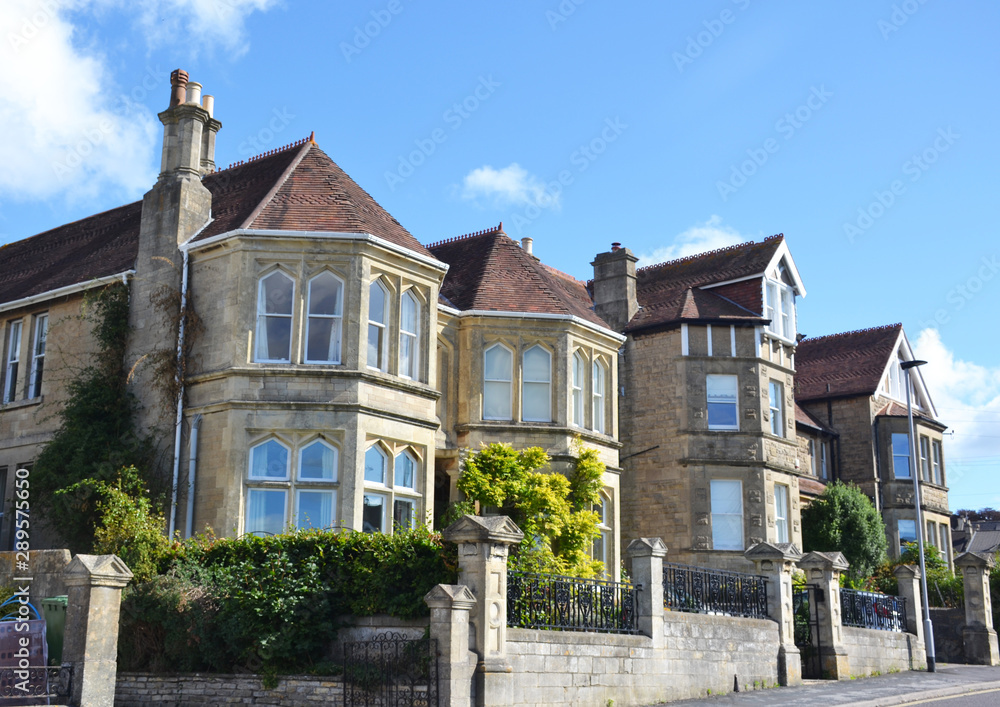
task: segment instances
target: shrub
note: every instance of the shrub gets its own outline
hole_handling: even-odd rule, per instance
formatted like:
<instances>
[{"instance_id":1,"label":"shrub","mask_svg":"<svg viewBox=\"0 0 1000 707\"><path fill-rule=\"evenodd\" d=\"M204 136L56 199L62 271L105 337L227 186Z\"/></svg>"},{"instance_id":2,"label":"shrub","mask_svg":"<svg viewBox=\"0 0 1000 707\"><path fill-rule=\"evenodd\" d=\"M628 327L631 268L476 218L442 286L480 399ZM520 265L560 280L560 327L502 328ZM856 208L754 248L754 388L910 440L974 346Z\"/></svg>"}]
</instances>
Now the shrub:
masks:
<instances>
[{"instance_id":1,"label":"shrub","mask_svg":"<svg viewBox=\"0 0 1000 707\"><path fill-rule=\"evenodd\" d=\"M822 495L802 511L803 545L805 551L841 551L850 565L847 575L847 583L852 586L857 586L866 578L870 577L886 558L887 541L881 516L864 493L855 485L835 481L827 486Z\"/></svg>"}]
</instances>

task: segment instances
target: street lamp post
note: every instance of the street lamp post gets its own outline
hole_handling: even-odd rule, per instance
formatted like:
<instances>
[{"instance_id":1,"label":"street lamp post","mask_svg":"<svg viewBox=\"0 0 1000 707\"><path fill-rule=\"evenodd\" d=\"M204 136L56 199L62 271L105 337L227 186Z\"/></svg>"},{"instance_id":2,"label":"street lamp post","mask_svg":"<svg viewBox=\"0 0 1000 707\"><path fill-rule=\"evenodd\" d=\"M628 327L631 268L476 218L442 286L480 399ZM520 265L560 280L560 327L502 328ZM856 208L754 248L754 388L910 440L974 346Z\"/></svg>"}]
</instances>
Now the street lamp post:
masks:
<instances>
[{"instance_id":1,"label":"street lamp post","mask_svg":"<svg viewBox=\"0 0 1000 707\"><path fill-rule=\"evenodd\" d=\"M924 544L923 538L925 530L922 516L921 495L919 480L920 469L918 465L917 448L917 441L915 436L911 397L911 370L928 362L920 360L901 362L900 367L906 374L906 396L910 445L910 458L911 472L914 488L914 496L921 581L922 600L924 611L924 636L926 652L927 668L929 672L936 672L936 660L934 644L933 628L930 616L927 585Z\"/></svg>"}]
</instances>

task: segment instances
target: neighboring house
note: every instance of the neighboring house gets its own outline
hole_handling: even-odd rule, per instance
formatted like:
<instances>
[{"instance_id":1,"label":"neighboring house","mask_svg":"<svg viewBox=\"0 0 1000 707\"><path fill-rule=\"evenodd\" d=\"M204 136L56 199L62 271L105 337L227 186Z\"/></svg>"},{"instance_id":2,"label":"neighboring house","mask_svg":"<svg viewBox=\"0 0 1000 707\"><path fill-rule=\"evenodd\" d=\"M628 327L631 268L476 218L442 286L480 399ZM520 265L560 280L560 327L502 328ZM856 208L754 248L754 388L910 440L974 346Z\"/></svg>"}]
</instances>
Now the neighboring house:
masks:
<instances>
[{"instance_id":1,"label":"neighboring house","mask_svg":"<svg viewBox=\"0 0 1000 707\"><path fill-rule=\"evenodd\" d=\"M594 552L618 573L617 350L623 339L593 313L584 284L543 265L497 229L426 248L337 166L311 138L216 172L213 146L221 124L212 117L214 101L180 71L173 72L170 108L159 115L165 126L161 174L143 200L0 248L0 301L4 338L0 427L0 478L9 512L14 468L30 465L59 424L51 415L66 396L65 381L75 362L85 361L94 343L78 318L84 291L118 279L130 282L132 334L128 356L141 402L140 426L157 434L170 473L180 482L170 526L188 533L210 526L219 534L276 533L289 526L388 532L428 522L454 498L459 449L495 441L543 447L553 458L553 470L567 469L575 435L597 448L608 467L601 511L604 533ZM181 408L156 385L164 370L148 363L172 355L184 336L184 402ZM185 331L177 326L182 289L200 324ZM187 506L188 473L195 474L192 513ZM0 542L10 544L9 521Z\"/></svg>"},{"instance_id":2,"label":"neighboring house","mask_svg":"<svg viewBox=\"0 0 1000 707\"><path fill-rule=\"evenodd\" d=\"M783 236L778 235L759 243L748 243L636 270L636 256L616 243L595 258L592 290L597 314L627 336L621 361L622 518L623 544L637 537L662 537L674 561L741 570L750 569L743 552L757 542L801 544L799 481L808 476L812 461L803 462L796 431L798 417L793 399L796 332L795 305L805 290ZM820 438L825 431L816 423Z\"/></svg>"},{"instance_id":3,"label":"neighboring house","mask_svg":"<svg viewBox=\"0 0 1000 707\"><path fill-rule=\"evenodd\" d=\"M911 370L914 425L917 438L917 470L911 469L905 376L899 364L914 359L913 352L900 324L875 328L801 340L798 348L795 399L802 408L839 435L831 440L832 471L830 478L856 483L873 501L884 520L892 557L898 557L900 545L916 541L918 532L914 502L913 473L918 474L921 491L925 540L948 553L952 545L942 435L946 428L940 421L918 367Z\"/></svg>"},{"instance_id":4,"label":"neighboring house","mask_svg":"<svg viewBox=\"0 0 1000 707\"><path fill-rule=\"evenodd\" d=\"M952 516L952 550L954 557L966 552L995 555L1000 551L1000 521L970 521L964 516Z\"/></svg>"}]
</instances>

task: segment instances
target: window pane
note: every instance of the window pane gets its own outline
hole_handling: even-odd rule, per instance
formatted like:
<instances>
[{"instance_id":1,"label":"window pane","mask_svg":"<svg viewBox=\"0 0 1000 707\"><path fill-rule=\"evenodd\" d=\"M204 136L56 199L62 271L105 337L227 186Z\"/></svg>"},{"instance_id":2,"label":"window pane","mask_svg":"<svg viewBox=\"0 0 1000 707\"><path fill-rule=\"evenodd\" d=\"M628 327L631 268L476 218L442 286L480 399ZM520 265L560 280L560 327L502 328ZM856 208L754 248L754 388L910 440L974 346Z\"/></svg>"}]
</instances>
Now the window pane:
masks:
<instances>
[{"instance_id":1,"label":"window pane","mask_svg":"<svg viewBox=\"0 0 1000 707\"><path fill-rule=\"evenodd\" d=\"M336 469L337 463L337 451L321 442L314 442L300 452L299 478L305 480L324 480L335 481L337 477Z\"/></svg>"},{"instance_id":2,"label":"window pane","mask_svg":"<svg viewBox=\"0 0 1000 707\"><path fill-rule=\"evenodd\" d=\"M543 349L539 347L533 347L524 353L524 364L523 375L525 381L542 382L548 382L550 379L550 355Z\"/></svg>"},{"instance_id":3,"label":"window pane","mask_svg":"<svg viewBox=\"0 0 1000 707\"><path fill-rule=\"evenodd\" d=\"M484 385L484 406L483 415L485 419L493 419L508 420L512 418L511 401L511 388L510 383L502 382L493 382L487 381Z\"/></svg>"},{"instance_id":4,"label":"window pane","mask_svg":"<svg viewBox=\"0 0 1000 707\"><path fill-rule=\"evenodd\" d=\"M740 481L722 480L713 480L711 484L711 513L742 514L742 485Z\"/></svg>"},{"instance_id":5,"label":"window pane","mask_svg":"<svg viewBox=\"0 0 1000 707\"><path fill-rule=\"evenodd\" d=\"M340 362L341 356L341 318L330 318L310 317L308 321L308 331L306 360L312 362Z\"/></svg>"},{"instance_id":6,"label":"window pane","mask_svg":"<svg viewBox=\"0 0 1000 707\"><path fill-rule=\"evenodd\" d=\"M707 395L710 399L722 402L731 402L735 403L737 400L737 377L733 375L707 375L706 380Z\"/></svg>"},{"instance_id":7,"label":"window pane","mask_svg":"<svg viewBox=\"0 0 1000 707\"><path fill-rule=\"evenodd\" d=\"M384 522L385 516L386 497L378 494L369 494L365 493L363 499L363 511L362 520L363 532L369 533L380 532L384 532L385 528Z\"/></svg>"},{"instance_id":8,"label":"window pane","mask_svg":"<svg viewBox=\"0 0 1000 707\"><path fill-rule=\"evenodd\" d=\"M408 453L404 452L397 456L395 461L394 478L394 486L412 489L415 488L415 476L416 464L414 460Z\"/></svg>"},{"instance_id":9,"label":"window pane","mask_svg":"<svg viewBox=\"0 0 1000 707\"><path fill-rule=\"evenodd\" d=\"M407 332L413 333L417 333L417 318L418 306L413 296L410 292L405 292L402 298L401 323L401 329Z\"/></svg>"},{"instance_id":10,"label":"window pane","mask_svg":"<svg viewBox=\"0 0 1000 707\"><path fill-rule=\"evenodd\" d=\"M901 547L904 543L917 542L916 520L897 520Z\"/></svg>"},{"instance_id":11,"label":"window pane","mask_svg":"<svg viewBox=\"0 0 1000 707\"><path fill-rule=\"evenodd\" d=\"M288 479L289 450L277 441L270 440L251 449L251 467L250 474L252 478L281 479Z\"/></svg>"},{"instance_id":12,"label":"window pane","mask_svg":"<svg viewBox=\"0 0 1000 707\"><path fill-rule=\"evenodd\" d=\"M512 353L503 347L499 346L495 346L485 352L484 361L484 376L486 380L511 381L512 357Z\"/></svg>"},{"instance_id":13,"label":"window pane","mask_svg":"<svg viewBox=\"0 0 1000 707\"><path fill-rule=\"evenodd\" d=\"M738 383L736 375L708 375L706 378L708 429L738 429L737 387Z\"/></svg>"},{"instance_id":14,"label":"window pane","mask_svg":"<svg viewBox=\"0 0 1000 707\"><path fill-rule=\"evenodd\" d=\"M297 492L297 509L296 528L314 528L321 529L329 527L333 524L333 508L335 504L335 491L326 491L303 490Z\"/></svg>"},{"instance_id":15,"label":"window pane","mask_svg":"<svg viewBox=\"0 0 1000 707\"><path fill-rule=\"evenodd\" d=\"M251 534L260 533L280 534L285 530L286 494L285 490L251 489L248 492L245 525L245 533Z\"/></svg>"},{"instance_id":16,"label":"window pane","mask_svg":"<svg viewBox=\"0 0 1000 707\"><path fill-rule=\"evenodd\" d=\"M605 406L604 402L605 380L605 370L603 365L599 362L595 361L593 365L593 379L592 383L593 387L593 430L600 432L605 432Z\"/></svg>"},{"instance_id":17,"label":"window pane","mask_svg":"<svg viewBox=\"0 0 1000 707\"><path fill-rule=\"evenodd\" d=\"M583 388L585 364L583 357L579 353L575 353L573 357L572 384L572 424L579 426L584 426L583 411Z\"/></svg>"},{"instance_id":18,"label":"window pane","mask_svg":"<svg viewBox=\"0 0 1000 707\"><path fill-rule=\"evenodd\" d=\"M329 273L323 273L310 281L309 304L309 314L328 315L341 315L341 305L342 285L336 277Z\"/></svg>"},{"instance_id":19,"label":"window pane","mask_svg":"<svg viewBox=\"0 0 1000 707\"><path fill-rule=\"evenodd\" d=\"M365 457L365 480L374 483L385 484L385 475L386 459L384 454L376 445L367 450Z\"/></svg>"},{"instance_id":20,"label":"window pane","mask_svg":"<svg viewBox=\"0 0 1000 707\"><path fill-rule=\"evenodd\" d=\"M713 515L712 519L713 541L713 547L717 550L743 550L742 531L742 517L731 515Z\"/></svg>"},{"instance_id":21,"label":"window pane","mask_svg":"<svg viewBox=\"0 0 1000 707\"><path fill-rule=\"evenodd\" d=\"M394 501L393 514L393 528L403 530L415 527L416 513L416 505L413 500L405 499L397 499Z\"/></svg>"},{"instance_id":22,"label":"window pane","mask_svg":"<svg viewBox=\"0 0 1000 707\"><path fill-rule=\"evenodd\" d=\"M292 321L290 317L284 317L264 316L263 321L263 331L258 342L258 358L263 360L280 361L290 361L291 327Z\"/></svg>"},{"instance_id":23,"label":"window pane","mask_svg":"<svg viewBox=\"0 0 1000 707\"><path fill-rule=\"evenodd\" d=\"M893 468L895 478L910 478L910 455L908 434L892 433L892 440Z\"/></svg>"},{"instance_id":24,"label":"window pane","mask_svg":"<svg viewBox=\"0 0 1000 707\"><path fill-rule=\"evenodd\" d=\"M778 542L790 543L788 529L788 487L783 485L775 485L776 526Z\"/></svg>"},{"instance_id":25,"label":"window pane","mask_svg":"<svg viewBox=\"0 0 1000 707\"><path fill-rule=\"evenodd\" d=\"M769 385L770 410L771 414L771 433L777 436L784 436L783 403L783 386L779 383L771 381Z\"/></svg>"},{"instance_id":26,"label":"window pane","mask_svg":"<svg viewBox=\"0 0 1000 707\"><path fill-rule=\"evenodd\" d=\"M293 300L293 281L282 273L275 272L262 280L261 295L263 302L258 304L258 311L267 314L280 314L291 315Z\"/></svg>"},{"instance_id":27,"label":"window pane","mask_svg":"<svg viewBox=\"0 0 1000 707\"><path fill-rule=\"evenodd\" d=\"M707 409L708 415L708 423L710 428L715 428L736 429L738 421L737 409L735 403L708 403Z\"/></svg>"},{"instance_id":28,"label":"window pane","mask_svg":"<svg viewBox=\"0 0 1000 707\"><path fill-rule=\"evenodd\" d=\"M548 383L534 383L524 382L523 387L523 419L527 421L539 421L546 422L550 421L550 396Z\"/></svg>"},{"instance_id":29,"label":"window pane","mask_svg":"<svg viewBox=\"0 0 1000 707\"><path fill-rule=\"evenodd\" d=\"M386 294L379 282L375 281L370 285L369 308L369 320L378 323L385 324L385 310Z\"/></svg>"},{"instance_id":30,"label":"window pane","mask_svg":"<svg viewBox=\"0 0 1000 707\"><path fill-rule=\"evenodd\" d=\"M400 374L411 378L416 378L416 364L415 351L416 337L401 331L400 342Z\"/></svg>"}]
</instances>

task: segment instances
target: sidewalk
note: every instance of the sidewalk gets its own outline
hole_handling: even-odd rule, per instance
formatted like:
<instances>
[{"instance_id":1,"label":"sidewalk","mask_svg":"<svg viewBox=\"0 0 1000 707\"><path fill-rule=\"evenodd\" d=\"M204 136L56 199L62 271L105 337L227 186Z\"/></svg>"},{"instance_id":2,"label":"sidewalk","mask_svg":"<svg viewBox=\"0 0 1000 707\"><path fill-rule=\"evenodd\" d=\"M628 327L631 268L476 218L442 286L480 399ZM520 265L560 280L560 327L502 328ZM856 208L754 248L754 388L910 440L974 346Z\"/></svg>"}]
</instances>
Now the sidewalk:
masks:
<instances>
[{"instance_id":1,"label":"sidewalk","mask_svg":"<svg viewBox=\"0 0 1000 707\"><path fill-rule=\"evenodd\" d=\"M907 704L920 700L934 699L987 690L1000 690L1000 667L962 665L958 664L938 664L936 673L909 672L845 681L809 681L803 686L766 689L669 703L670 707L681 706L713 707L727 705L737 705L741 707L803 706L814 707L818 705L850 705L854 707L882 707ZM1000 705L1000 691L996 702Z\"/></svg>"}]
</instances>

